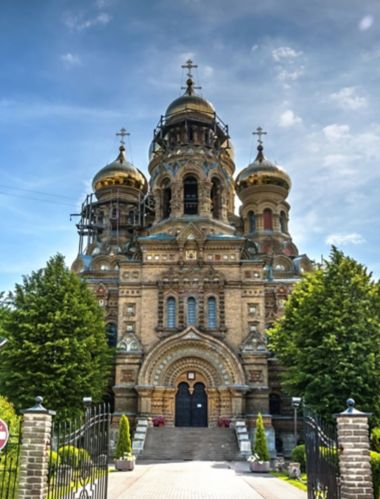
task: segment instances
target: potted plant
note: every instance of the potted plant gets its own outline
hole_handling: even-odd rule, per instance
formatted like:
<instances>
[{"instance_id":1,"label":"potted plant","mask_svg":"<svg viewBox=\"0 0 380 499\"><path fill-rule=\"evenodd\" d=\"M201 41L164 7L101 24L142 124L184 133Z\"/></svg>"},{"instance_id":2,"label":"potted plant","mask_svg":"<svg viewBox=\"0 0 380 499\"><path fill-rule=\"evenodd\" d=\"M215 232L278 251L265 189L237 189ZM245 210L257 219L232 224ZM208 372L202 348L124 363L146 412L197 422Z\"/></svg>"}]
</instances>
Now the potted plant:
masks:
<instances>
[{"instance_id":1,"label":"potted plant","mask_svg":"<svg viewBox=\"0 0 380 499\"><path fill-rule=\"evenodd\" d=\"M122 415L119 425L118 438L116 447L115 458L115 468L120 471L131 471L134 469L135 461L135 457L132 453L132 447L130 435L130 427L128 418L124 415Z\"/></svg>"},{"instance_id":2,"label":"potted plant","mask_svg":"<svg viewBox=\"0 0 380 499\"><path fill-rule=\"evenodd\" d=\"M249 463L250 469L253 472L270 472L270 457L268 449L267 442L262 415L259 413L256 420L256 430L254 439L251 443L252 447L252 455L247 459Z\"/></svg>"},{"instance_id":3,"label":"potted plant","mask_svg":"<svg viewBox=\"0 0 380 499\"><path fill-rule=\"evenodd\" d=\"M164 416L154 416L152 419L153 426L156 427L161 427L165 426L165 420Z\"/></svg>"}]
</instances>

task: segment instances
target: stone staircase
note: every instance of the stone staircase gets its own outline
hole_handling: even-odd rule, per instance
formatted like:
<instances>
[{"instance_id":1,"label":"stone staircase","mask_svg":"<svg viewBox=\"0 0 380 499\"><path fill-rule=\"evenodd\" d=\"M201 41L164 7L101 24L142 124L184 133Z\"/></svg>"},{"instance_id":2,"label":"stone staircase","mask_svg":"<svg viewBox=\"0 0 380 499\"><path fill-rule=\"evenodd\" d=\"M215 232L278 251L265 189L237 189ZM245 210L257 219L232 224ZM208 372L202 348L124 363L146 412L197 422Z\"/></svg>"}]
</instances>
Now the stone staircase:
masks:
<instances>
[{"instance_id":1,"label":"stone staircase","mask_svg":"<svg viewBox=\"0 0 380 499\"><path fill-rule=\"evenodd\" d=\"M150 427L147 431L144 448L138 458L139 461L178 461L191 460L214 461L233 461L242 459L240 454L236 436L234 429L218 428L203 428L183 427L179 428L159 427Z\"/></svg>"}]
</instances>

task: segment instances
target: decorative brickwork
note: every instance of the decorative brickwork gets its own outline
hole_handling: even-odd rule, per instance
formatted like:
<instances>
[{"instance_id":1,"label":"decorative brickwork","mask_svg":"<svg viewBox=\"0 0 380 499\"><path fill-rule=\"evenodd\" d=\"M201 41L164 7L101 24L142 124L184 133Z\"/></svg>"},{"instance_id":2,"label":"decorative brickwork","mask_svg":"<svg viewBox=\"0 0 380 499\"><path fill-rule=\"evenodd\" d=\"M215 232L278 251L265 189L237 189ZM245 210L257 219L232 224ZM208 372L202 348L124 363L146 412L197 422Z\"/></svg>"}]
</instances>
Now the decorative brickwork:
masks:
<instances>
[{"instance_id":1,"label":"decorative brickwork","mask_svg":"<svg viewBox=\"0 0 380 499\"><path fill-rule=\"evenodd\" d=\"M337 420L338 438L340 451L339 456L339 460L341 480L341 499L373 499L374 495L373 493L372 476L370 464L369 449L368 422L368 418L370 414L363 413L354 409L354 401L351 399L347 401L348 409L337 416Z\"/></svg>"},{"instance_id":2,"label":"decorative brickwork","mask_svg":"<svg viewBox=\"0 0 380 499\"><path fill-rule=\"evenodd\" d=\"M42 405L42 397L36 397L36 405L33 407L23 412L22 435L21 459L18 499L43 499L47 497L48 475L52 419L53 412L46 410Z\"/></svg>"}]
</instances>

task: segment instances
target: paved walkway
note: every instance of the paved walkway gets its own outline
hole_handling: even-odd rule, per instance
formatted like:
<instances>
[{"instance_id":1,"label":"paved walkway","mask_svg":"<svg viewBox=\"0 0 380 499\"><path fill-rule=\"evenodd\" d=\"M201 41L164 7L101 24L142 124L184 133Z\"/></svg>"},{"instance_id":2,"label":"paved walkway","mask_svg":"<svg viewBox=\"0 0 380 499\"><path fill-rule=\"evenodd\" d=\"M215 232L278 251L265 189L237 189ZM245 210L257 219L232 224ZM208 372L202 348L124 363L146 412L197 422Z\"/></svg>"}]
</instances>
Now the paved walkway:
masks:
<instances>
[{"instance_id":1,"label":"paved walkway","mask_svg":"<svg viewBox=\"0 0 380 499\"><path fill-rule=\"evenodd\" d=\"M112 472L109 476L109 499L306 499L307 494L292 486L280 480L269 475L257 475L249 472L248 464L244 462L231 463L220 462L190 461L175 463L171 462L148 464L137 464L134 472Z\"/></svg>"}]
</instances>

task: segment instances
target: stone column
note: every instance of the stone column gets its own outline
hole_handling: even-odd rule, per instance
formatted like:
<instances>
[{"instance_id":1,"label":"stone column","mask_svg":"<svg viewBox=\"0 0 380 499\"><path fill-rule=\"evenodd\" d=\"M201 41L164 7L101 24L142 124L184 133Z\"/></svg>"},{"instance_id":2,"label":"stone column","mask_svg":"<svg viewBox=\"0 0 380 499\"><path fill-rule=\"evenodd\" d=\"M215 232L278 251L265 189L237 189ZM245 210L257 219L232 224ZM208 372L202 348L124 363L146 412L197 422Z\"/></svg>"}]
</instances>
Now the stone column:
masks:
<instances>
[{"instance_id":1,"label":"stone column","mask_svg":"<svg viewBox=\"0 0 380 499\"><path fill-rule=\"evenodd\" d=\"M32 408L22 411L23 415L22 430L22 443L20 460L19 499L43 499L47 497L48 489L48 469L50 454L51 435L52 423L52 416L56 413L53 411L49 411L42 406L43 397L35 397L36 404Z\"/></svg>"},{"instance_id":2,"label":"stone column","mask_svg":"<svg viewBox=\"0 0 380 499\"><path fill-rule=\"evenodd\" d=\"M373 499L374 495L373 493L372 476L370 464L368 426L368 418L371 414L361 412L355 409L355 403L352 398L347 401L347 409L343 412L337 415L337 426L339 450L339 460L341 483L341 499Z\"/></svg>"}]
</instances>

